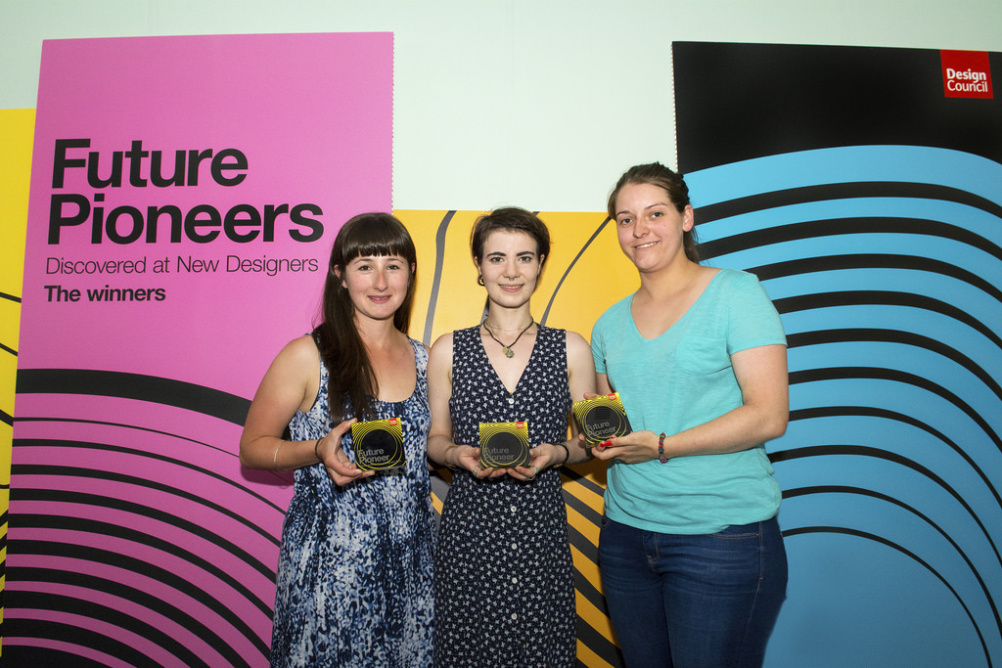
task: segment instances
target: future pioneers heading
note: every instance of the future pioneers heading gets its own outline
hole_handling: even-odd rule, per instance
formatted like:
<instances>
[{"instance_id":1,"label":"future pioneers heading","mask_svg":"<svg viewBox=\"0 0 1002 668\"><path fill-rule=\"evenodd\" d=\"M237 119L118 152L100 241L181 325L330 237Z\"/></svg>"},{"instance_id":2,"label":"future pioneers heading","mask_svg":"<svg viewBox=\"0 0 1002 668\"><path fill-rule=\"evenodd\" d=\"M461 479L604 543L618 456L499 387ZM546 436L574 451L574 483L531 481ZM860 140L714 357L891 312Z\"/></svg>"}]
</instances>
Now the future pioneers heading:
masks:
<instances>
[{"instance_id":1,"label":"future pioneers heading","mask_svg":"<svg viewBox=\"0 0 1002 668\"><path fill-rule=\"evenodd\" d=\"M56 245L75 228L86 229L89 221L90 243L101 244L106 239L116 244L129 244L142 240L148 244L157 243L168 231L170 243L180 243L184 238L199 244L209 243L223 235L235 243L274 242L276 227L283 228L294 241L311 242L322 238L324 228L319 216L324 215L321 207L313 203L289 204L267 204L260 208L251 204L237 204L223 211L209 204L196 205L185 211L173 204L149 205L144 210L130 205L120 205L107 209L105 192L95 192L91 199L84 194L55 192L51 196L47 244ZM130 150L111 152L109 164L98 151L83 151L91 145L91 139L57 139L55 143L52 183L53 190L63 190L69 170L86 169L87 184L97 191L127 187L160 189L194 187L207 177L220 186L231 187L241 184L247 177L248 161L244 153L235 148L178 150L173 152L173 166L165 165L164 151L145 149L141 140L132 140Z\"/></svg>"}]
</instances>

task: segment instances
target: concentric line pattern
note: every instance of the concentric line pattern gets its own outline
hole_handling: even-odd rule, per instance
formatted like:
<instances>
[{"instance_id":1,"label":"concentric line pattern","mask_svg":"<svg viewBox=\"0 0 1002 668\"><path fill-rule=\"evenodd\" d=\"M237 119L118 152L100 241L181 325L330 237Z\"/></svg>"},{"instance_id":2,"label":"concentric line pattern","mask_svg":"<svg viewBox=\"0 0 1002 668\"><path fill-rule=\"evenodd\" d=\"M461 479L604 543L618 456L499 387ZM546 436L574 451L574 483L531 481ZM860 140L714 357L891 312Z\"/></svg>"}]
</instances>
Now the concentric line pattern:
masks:
<instances>
[{"instance_id":1,"label":"concentric line pattern","mask_svg":"<svg viewBox=\"0 0 1002 668\"><path fill-rule=\"evenodd\" d=\"M775 665L796 665L805 645L816 645L825 665L872 665L875 657L895 656L901 665L1002 665L1002 556L1002 387L1002 164L950 150L902 146L864 146L787 154L710 168L686 176L696 204L702 253L708 264L743 268L758 274L782 315L788 336L791 390L791 423L786 435L768 445L785 498L780 516L791 564L790 590L768 653Z\"/></svg>"},{"instance_id":2,"label":"concentric line pattern","mask_svg":"<svg viewBox=\"0 0 1002 668\"><path fill-rule=\"evenodd\" d=\"M235 450L249 401L213 390L167 379L103 371L23 369L18 374L18 407L13 457L5 651L13 657L43 650L49 658L59 653L104 665L137 666L253 666L268 662L278 536L289 493L287 478L267 473L252 481L242 475Z\"/></svg>"},{"instance_id":3,"label":"concentric line pattern","mask_svg":"<svg viewBox=\"0 0 1002 668\"><path fill-rule=\"evenodd\" d=\"M7 340L9 330L5 328L4 339L0 341L0 356L3 381L6 386L0 399L0 448L5 448L10 444L13 425L13 409L14 401L13 382L16 375L17 347L14 340ZM0 597L5 587L6 579L6 561L9 513L7 499L9 492L9 470L6 465L6 456L0 456ZM0 319L5 323L19 323L19 313L21 300L19 296L0 291ZM4 625L0 622L0 644L4 635ZM3 617L3 599L0 598L0 621ZM2 656L2 645L0 645L0 656ZM16 336L16 326L12 335Z\"/></svg>"}]
</instances>

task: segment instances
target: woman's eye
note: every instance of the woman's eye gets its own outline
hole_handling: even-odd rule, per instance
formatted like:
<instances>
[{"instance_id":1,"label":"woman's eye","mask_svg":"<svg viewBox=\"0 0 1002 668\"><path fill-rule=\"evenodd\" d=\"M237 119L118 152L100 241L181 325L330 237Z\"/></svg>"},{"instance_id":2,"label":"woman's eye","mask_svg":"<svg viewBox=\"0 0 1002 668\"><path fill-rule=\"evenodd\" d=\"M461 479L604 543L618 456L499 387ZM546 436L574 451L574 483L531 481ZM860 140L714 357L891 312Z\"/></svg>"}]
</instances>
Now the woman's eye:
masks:
<instances>
[{"instance_id":1,"label":"woman's eye","mask_svg":"<svg viewBox=\"0 0 1002 668\"><path fill-rule=\"evenodd\" d=\"M624 218L626 217L618 219L618 224L621 225L627 225L633 222L631 218Z\"/></svg>"}]
</instances>

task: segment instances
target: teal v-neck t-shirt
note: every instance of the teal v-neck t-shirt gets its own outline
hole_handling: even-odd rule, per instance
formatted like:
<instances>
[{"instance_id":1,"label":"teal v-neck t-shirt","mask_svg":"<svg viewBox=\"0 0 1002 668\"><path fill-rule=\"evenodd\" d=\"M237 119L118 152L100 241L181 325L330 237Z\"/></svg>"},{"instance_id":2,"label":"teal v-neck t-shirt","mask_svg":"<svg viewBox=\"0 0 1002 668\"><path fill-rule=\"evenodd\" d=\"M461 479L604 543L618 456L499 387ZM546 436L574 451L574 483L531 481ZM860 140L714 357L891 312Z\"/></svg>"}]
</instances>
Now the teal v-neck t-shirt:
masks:
<instances>
[{"instance_id":1,"label":"teal v-neck t-shirt","mask_svg":"<svg viewBox=\"0 0 1002 668\"><path fill-rule=\"evenodd\" d=\"M632 295L611 306L594 325L591 344L597 372L606 374L613 390L619 393L633 429L672 434L708 422L740 406L743 399L729 359L733 353L760 346L786 343L781 319L755 275L724 268L717 273L695 303L673 326L656 339L645 339L637 329L630 312ZM611 519L637 528L665 533L703 534L774 517L782 497L763 444L737 453L677 457L662 465L658 459L631 465L614 460L609 467L604 512Z\"/></svg>"}]
</instances>

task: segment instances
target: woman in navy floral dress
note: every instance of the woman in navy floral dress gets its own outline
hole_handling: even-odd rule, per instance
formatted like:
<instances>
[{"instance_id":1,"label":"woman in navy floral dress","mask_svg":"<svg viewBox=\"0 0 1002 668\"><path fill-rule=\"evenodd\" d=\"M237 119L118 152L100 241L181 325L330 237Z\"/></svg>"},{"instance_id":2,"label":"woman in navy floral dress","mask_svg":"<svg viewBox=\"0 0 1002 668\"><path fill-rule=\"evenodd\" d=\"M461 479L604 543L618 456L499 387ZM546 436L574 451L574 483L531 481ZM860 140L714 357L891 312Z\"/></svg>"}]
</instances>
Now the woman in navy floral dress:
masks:
<instances>
[{"instance_id":1,"label":"woman in navy floral dress","mask_svg":"<svg viewBox=\"0 0 1002 668\"><path fill-rule=\"evenodd\" d=\"M262 381L249 412L241 442L241 460L245 467L295 471L295 493L286 515L279 558L271 658L272 666L378 666L406 668L431 665L433 617L432 570L434 532L425 444L430 423L426 375L428 355L422 344L406 337L415 268L415 247L403 226L389 214L365 214L348 221L335 239L324 295L324 320L311 334L292 341L277 356ZM406 461L404 468L374 473L356 468L352 454L350 428L355 419L380 419L401 417ZM282 440L287 426L290 440Z\"/></svg>"},{"instance_id":2,"label":"woman in navy floral dress","mask_svg":"<svg viewBox=\"0 0 1002 668\"><path fill-rule=\"evenodd\" d=\"M429 456L455 471L444 505L435 562L435 667L488 667L551 668L574 665L576 654L574 584L559 466L584 460L590 455L566 432L572 402L595 390L595 373L590 348L581 335L535 324L530 312L530 300L549 250L549 235L543 222L526 210L505 207L478 219L472 239L474 260L488 295L488 313L479 326L445 335L434 344L429 363L429 393L432 410ZM478 423L528 421L531 460L528 466L509 469L480 468Z\"/></svg>"}]
</instances>

